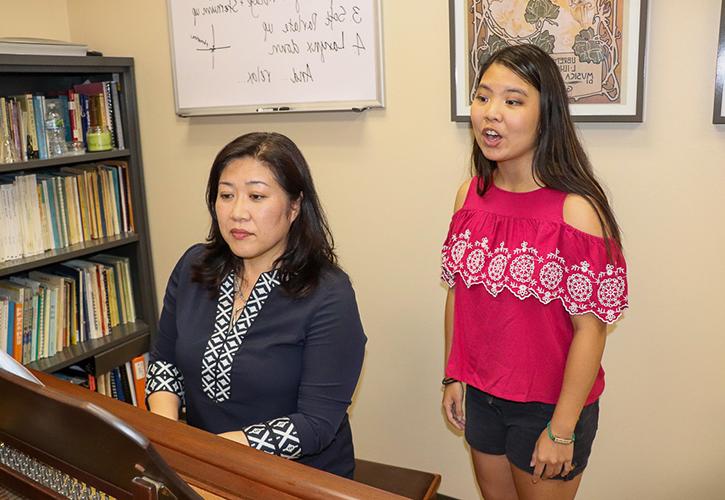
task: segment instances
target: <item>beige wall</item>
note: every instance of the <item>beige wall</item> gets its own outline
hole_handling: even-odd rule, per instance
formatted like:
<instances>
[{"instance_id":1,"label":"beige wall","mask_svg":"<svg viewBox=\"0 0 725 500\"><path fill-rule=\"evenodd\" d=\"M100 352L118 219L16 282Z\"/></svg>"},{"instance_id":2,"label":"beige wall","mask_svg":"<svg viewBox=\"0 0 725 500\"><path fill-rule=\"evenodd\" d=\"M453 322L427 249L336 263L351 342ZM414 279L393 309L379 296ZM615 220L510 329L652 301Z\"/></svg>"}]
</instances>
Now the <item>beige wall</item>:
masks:
<instances>
[{"instance_id":1,"label":"beige wall","mask_svg":"<svg viewBox=\"0 0 725 500\"><path fill-rule=\"evenodd\" d=\"M68 0L0 0L0 37L37 37L69 41L71 38L68 15Z\"/></svg>"},{"instance_id":2,"label":"beige wall","mask_svg":"<svg viewBox=\"0 0 725 500\"><path fill-rule=\"evenodd\" d=\"M463 498L478 498L462 439L445 427L439 408L442 355L441 315L444 293L438 282L439 246L445 234L455 189L464 177L469 146L468 128L449 122L447 1L386 0L384 9L387 109L363 114L309 114L297 116L241 116L181 119L174 116L165 1L68 1L68 12L38 26L36 36L66 38L68 18L71 38L109 54L136 58L141 128L158 296L174 263L186 246L204 238L207 218L203 205L204 178L214 153L232 137L254 130L276 130L290 135L306 153L333 227L343 264L354 281L369 341L365 369L352 412L358 456L443 473L442 493ZM609 188L623 229L630 268L631 309L610 338L605 358L608 386L603 400L599 436L579 499L717 499L724 490L719 475L725 454L725 335L719 315L725 298L725 227L721 221L725 205L725 128L710 125L720 0L700 0L683 15L681 1L651 1L646 88L646 122L638 125L592 124L579 128L599 174ZM21 15L66 2L5 2ZM4 9L0 24L6 34L27 34L36 24L8 22Z\"/></svg>"}]
</instances>

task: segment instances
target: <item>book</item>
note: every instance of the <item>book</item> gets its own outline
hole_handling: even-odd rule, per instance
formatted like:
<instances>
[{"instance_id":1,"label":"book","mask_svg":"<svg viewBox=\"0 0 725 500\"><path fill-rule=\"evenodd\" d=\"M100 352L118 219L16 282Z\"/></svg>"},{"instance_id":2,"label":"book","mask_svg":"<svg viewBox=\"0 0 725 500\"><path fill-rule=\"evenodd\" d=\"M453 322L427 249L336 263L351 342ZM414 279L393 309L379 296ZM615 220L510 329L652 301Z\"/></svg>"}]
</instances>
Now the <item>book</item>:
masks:
<instances>
[{"instance_id":1,"label":"book","mask_svg":"<svg viewBox=\"0 0 725 500\"><path fill-rule=\"evenodd\" d=\"M89 339L89 312L86 308L84 270L61 264L54 264L43 269L47 272L67 278L71 284L71 311L70 330L71 336L70 341L70 345L74 345Z\"/></svg>"},{"instance_id":2,"label":"book","mask_svg":"<svg viewBox=\"0 0 725 500\"><path fill-rule=\"evenodd\" d=\"M134 387L136 395L137 404L140 408L147 409L145 401L145 396L146 374L147 367L145 359L143 355L134 357L131 361L132 372L134 383Z\"/></svg>"},{"instance_id":3,"label":"book","mask_svg":"<svg viewBox=\"0 0 725 500\"><path fill-rule=\"evenodd\" d=\"M5 196L3 198L4 205L3 209L9 221L7 235L6 260L13 260L23 257L23 246L21 228L17 190L15 184L1 184L0 191L4 191Z\"/></svg>"},{"instance_id":4,"label":"book","mask_svg":"<svg viewBox=\"0 0 725 500\"><path fill-rule=\"evenodd\" d=\"M42 284L48 289L51 294L51 312L49 320L51 321L49 344L50 344L49 355L52 355L61 350L69 345L66 341L67 333L67 301L66 286L67 278L38 271L32 271L27 274L30 278Z\"/></svg>"},{"instance_id":5,"label":"book","mask_svg":"<svg viewBox=\"0 0 725 500\"><path fill-rule=\"evenodd\" d=\"M107 374L98 374L96 377L96 389L98 393L104 395L108 395L106 391L106 380Z\"/></svg>"},{"instance_id":6,"label":"book","mask_svg":"<svg viewBox=\"0 0 725 500\"><path fill-rule=\"evenodd\" d=\"M104 89L104 93L105 107L107 115L107 121L106 125L111 134L111 144L113 148L118 148L117 144L115 128L115 114L113 106L111 86L113 85L113 81L103 81Z\"/></svg>"},{"instance_id":7,"label":"book","mask_svg":"<svg viewBox=\"0 0 725 500\"><path fill-rule=\"evenodd\" d=\"M50 215L48 209L48 205L45 190L44 192L42 181L37 183L36 188L39 202L40 212L40 220L42 237L43 247L44 250L49 250L53 248L52 233L50 226Z\"/></svg>"},{"instance_id":8,"label":"book","mask_svg":"<svg viewBox=\"0 0 725 500\"><path fill-rule=\"evenodd\" d=\"M14 303L13 318L13 358L22 363L23 361L23 333L25 297L25 288L7 280L0 280L0 296L4 296Z\"/></svg>"},{"instance_id":9,"label":"book","mask_svg":"<svg viewBox=\"0 0 725 500\"><path fill-rule=\"evenodd\" d=\"M15 315L16 305L14 301L6 297L8 306L7 313L7 339L6 350L8 354L15 358Z\"/></svg>"},{"instance_id":10,"label":"book","mask_svg":"<svg viewBox=\"0 0 725 500\"><path fill-rule=\"evenodd\" d=\"M33 97L36 130L38 139L39 159L49 159L48 146L45 125L45 97L36 93Z\"/></svg>"},{"instance_id":11,"label":"book","mask_svg":"<svg viewBox=\"0 0 725 500\"><path fill-rule=\"evenodd\" d=\"M80 43L69 42L51 39L26 37L0 37L0 53L5 54L36 55L63 56L85 56L88 50L87 45Z\"/></svg>"},{"instance_id":12,"label":"book","mask_svg":"<svg viewBox=\"0 0 725 500\"><path fill-rule=\"evenodd\" d=\"M118 73L113 73L113 80L111 88L112 100L112 104L114 111L115 129L117 145L118 149L125 149L125 143L121 113L121 102L120 98L121 86Z\"/></svg>"},{"instance_id":13,"label":"book","mask_svg":"<svg viewBox=\"0 0 725 500\"><path fill-rule=\"evenodd\" d=\"M9 341L12 342L12 340L8 338L8 311L10 302L7 297L0 297L0 351L2 352L9 353L8 348Z\"/></svg>"},{"instance_id":14,"label":"book","mask_svg":"<svg viewBox=\"0 0 725 500\"><path fill-rule=\"evenodd\" d=\"M131 372L131 365L128 361L119 367L119 368L126 398L125 401L135 406L138 406L136 398L134 382L133 381L133 376Z\"/></svg>"},{"instance_id":15,"label":"book","mask_svg":"<svg viewBox=\"0 0 725 500\"><path fill-rule=\"evenodd\" d=\"M23 156L24 160L39 159L39 153L37 131L35 120L34 104L32 95L30 93L13 96L19 107L21 114L21 129L23 132L24 140L23 142L25 154Z\"/></svg>"}]
</instances>

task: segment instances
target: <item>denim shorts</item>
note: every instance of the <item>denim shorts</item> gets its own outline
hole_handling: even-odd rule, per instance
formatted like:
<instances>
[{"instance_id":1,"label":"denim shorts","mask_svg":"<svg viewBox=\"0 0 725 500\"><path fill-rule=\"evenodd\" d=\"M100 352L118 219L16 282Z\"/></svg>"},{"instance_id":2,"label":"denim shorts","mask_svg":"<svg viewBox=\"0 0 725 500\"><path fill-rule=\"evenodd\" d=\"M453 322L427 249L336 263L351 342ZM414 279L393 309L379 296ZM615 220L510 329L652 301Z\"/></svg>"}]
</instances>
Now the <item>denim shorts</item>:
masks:
<instances>
[{"instance_id":1,"label":"denim shorts","mask_svg":"<svg viewBox=\"0 0 725 500\"><path fill-rule=\"evenodd\" d=\"M552 417L556 405L534 402L516 402L498 398L469 385L466 392L465 411L466 418L465 435L466 440L472 448L481 452L494 455L505 455L510 462L521 470L533 474L533 469L530 465L531 459L536 442ZM597 401L584 407L575 428L575 440L572 463L575 468L565 477L557 476L551 479L571 480L583 471L587 464L598 426L599 405Z\"/></svg>"}]
</instances>

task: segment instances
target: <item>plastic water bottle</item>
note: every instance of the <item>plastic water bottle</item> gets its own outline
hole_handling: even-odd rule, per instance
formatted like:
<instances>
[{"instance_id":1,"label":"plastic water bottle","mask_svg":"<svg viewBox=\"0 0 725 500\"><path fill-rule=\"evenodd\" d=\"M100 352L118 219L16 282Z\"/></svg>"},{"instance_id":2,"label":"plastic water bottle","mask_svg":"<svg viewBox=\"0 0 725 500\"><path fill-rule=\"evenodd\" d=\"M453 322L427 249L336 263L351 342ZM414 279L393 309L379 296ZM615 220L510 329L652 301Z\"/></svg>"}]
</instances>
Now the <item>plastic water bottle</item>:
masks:
<instances>
[{"instance_id":1,"label":"plastic water bottle","mask_svg":"<svg viewBox=\"0 0 725 500\"><path fill-rule=\"evenodd\" d=\"M57 157L68 153L65 138L65 131L63 118L58 109L56 103L49 103L47 107L47 112L45 122L45 126L48 144L49 154L50 157Z\"/></svg>"}]
</instances>

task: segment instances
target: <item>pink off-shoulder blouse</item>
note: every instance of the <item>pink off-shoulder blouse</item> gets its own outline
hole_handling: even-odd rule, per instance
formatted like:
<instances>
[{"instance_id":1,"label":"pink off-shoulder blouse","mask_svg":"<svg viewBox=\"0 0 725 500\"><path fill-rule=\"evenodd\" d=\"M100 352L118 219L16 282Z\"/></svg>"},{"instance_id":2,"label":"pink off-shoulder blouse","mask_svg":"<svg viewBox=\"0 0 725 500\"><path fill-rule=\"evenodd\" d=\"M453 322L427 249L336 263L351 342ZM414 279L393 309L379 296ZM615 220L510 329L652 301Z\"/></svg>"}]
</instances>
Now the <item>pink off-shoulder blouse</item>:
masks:
<instances>
[{"instance_id":1,"label":"pink off-shoulder blouse","mask_svg":"<svg viewBox=\"0 0 725 500\"><path fill-rule=\"evenodd\" d=\"M453 341L445 376L455 378L498 397L514 401L556 404L561 388L567 354L573 338L573 326L570 316L591 313L607 324L613 324L628 306L626 268L623 256L613 244L608 257L604 239L581 231L563 221L563 206L567 193L548 188L522 193L507 192L492 185L481 198L475 190L478 179L473 178L463 207L453 215L448 235L442 250L442 279L455 289ZM596 401L604 389L604 372L601 366L586 404Z\"/></svg>"}]
</instances>

